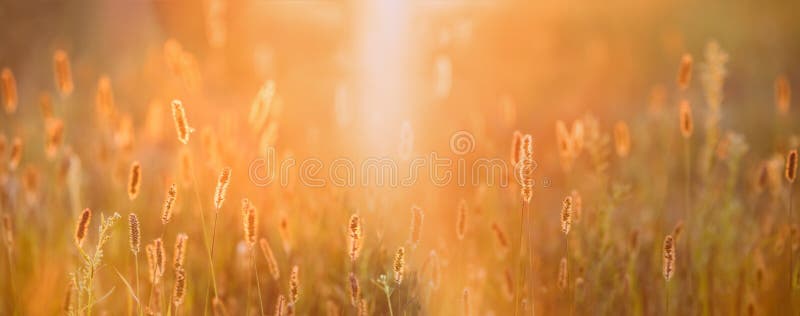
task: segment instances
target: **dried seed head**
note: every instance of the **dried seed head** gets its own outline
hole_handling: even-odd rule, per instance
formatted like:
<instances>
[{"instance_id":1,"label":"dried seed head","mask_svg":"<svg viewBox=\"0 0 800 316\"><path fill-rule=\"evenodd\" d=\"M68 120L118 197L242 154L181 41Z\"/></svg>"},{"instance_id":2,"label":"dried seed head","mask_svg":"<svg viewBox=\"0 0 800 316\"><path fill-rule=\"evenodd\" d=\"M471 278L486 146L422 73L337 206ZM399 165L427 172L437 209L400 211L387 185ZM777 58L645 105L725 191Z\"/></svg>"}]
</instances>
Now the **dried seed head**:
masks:
<instances>
[{"instance_id":1,"label":"dried seed head","mask_svg":"<svg viewBox=\"0 0 800 316\"><path fill-rule=\"evenodd\" d=\"M147 245L145 249L146 251L146 256L148 265L148 269L149 281L153 284L158 284L160 277L157 268L157 264L156 251L155 247L152 243Z\"/></svg>"},{"instance_id":2,"label":"dried seed head","mask_svg":"<svg viewBox=\"0 0 800 316\"><path fill-rule=\"evenodd\" d=\"M217 211L220 210L224 202L231 176L231 167L226 167L222 169L222 170L219 176L215 192L214 200L214 204Z\"/></svg>"},{"instance_id":3,"label":"dried seed head","mask_svg":"<svg viewBox=\"0 0 800 316\"><path fill-rule=\"evenodd\" d=\"M244 240L251 246L249 247L254 247L257 240L257 225L256 210L254 206L250 203L248 199L243 199L242 202L243 229L244 231Z\"/></svg>"},{"instance_id":4,"label":"dried seed head","mask_svg":"<svg viewBox=\"0 0 800 316\"><path fill-rule=\"evenodd\" d=\"M463 199L461 199L458 206L457 218L456 227L456 231L458 240L463 240L465 236L467 228L468 213L468 209L467 202Z\"/></svg>"},{"instance_id":5,"label":"dried seed head","mask_svg":"<svg viewBox=\"0 0 800 316\"><path fill-rule=\"evenodd\" d=\"M174 287L173 292L173 302L176 307L182 304L184 300L185 294L185 289L186 283L185 276L186 278L185 272L183 268L176 270L175 277Z\"/></svg>"},{"instance_id":6,"label":"dried seed head","mask_svg":"<svg viewBox=\"0 0 800 316\"><path fill-rule=\"evenodd\" d=\"M296 265L291 269L289 288L290 288L289 295L289 299L291 304L296 304L299 298L299 269Z\"/></svg>"},{"instance_id":7,"label":"dried seed head","mask_svg":"<svg viewBox=\"0 0 800 316\"><path fill-rule=\"evenodd\" d=\"M190 135L195 130L188 125L188 121L186 117L184 106L183 106L181 101L176 99L171 102L171 106L172 110L173 118L176 128L178 139L181 143L186 144L188 143Z\"/></svg>"},{"instance_id":8,"label":"dried seed head","mask_svg":"<svg viewBox=\"0 0 800 316\"><path fill-rule=\"evenodd\" d=\"M573 201L571 196L567 196L564 200L562 204L561 217L561 226L562 232L566 235L568 234L571 226L572 221Z\"/></svg>"},{"instance_id":9,"label":"dried seed head","mask_svg":"<svg viewBox=\"0 0 800 316\"><path fill-rule=\"evenodd\" d=\"M563 290L568 288L568 271L567 260L566 258L562 258L560 262L558 276L558 288Z\"/></svg>"},{"instance_id":10,"label":"dried seed head","mask_svg":"<svg viewBox=\"0 0 800 316\"><path fill-rule=\"evenodd\" d=\"M133 253L137 255L140 250L140 245L141 235L140 224L137 215L133 213L129 213L129 236L130 248Z\"/></svg>"},{"instance_id":11,"label":"dried seed head","mask_svg":"<svg viewBox=\"0 0 800 316\"><path fill-rule=\"evenodd\" d=\"M576 223L580 222L582 215L582 198L580 193L576 190L572 190L571 194L572 200L572 219L573 217L572 223Z\"/></svg>"},{"instance_id":12,"label":"dried seed head","mask_svg":"<svg viewBox=\"0 0 800 316\"><path fill-rule=\"evenodd\" d=\"M798 154L797 150L793 150L788 153L786 160L785 171L785 178L792 184L795 180L797 175L798 161Z\"/></svg>"},{"instance_id":13,"label":"dried seed head","mask_svg":"<svg viewBox=\"0 0 800 316\"><path fill-rule=\"evenodd\" d=\"M399 247L395 255L393 264L394 278L395 281L398 285L402 283L405 266L405 251L403 247Z\"/></svg>"},{"instance_id":14,"label":"dried seed head","mask_svg":"<svg viewBox=\"0 0 800 316\"><path fill-rule=\"evenodd\" d=\"M185 259L188 239L188 235L182 233L177 235L174 247L173 262L173 267L176 271L179 270L183 270L184 266Z\"/></svg>"},{"instance_id":15,"label":"dried seed head","mask_svg":"<svg viewBox=\"0 0 800 316\"><path fill-rule=\"evenodd\" d=\"M789 112L791 99L791 88L787 76L779 76L775 81L775 100L777 109L780 114L785 115Z\"/></svg>"},{"instance_id":16,"label":"dried seed head","mask_svg":"<svg viewBox=\"0 0 800 316\"><path fill-rule=\"evenodd\" d=\"M500 252L504 254L508 252L510 248L509 242L507 237L505 233L499 225L495 222L491 223L491 227L494 232L496 237L497 243L501 250Z\"/></svg>"},{"instance_id":17,"label":"dried seed head","mask_svg":"<svg viewBox=\"0 0 800 316\"><path fill-rule=\"evenodd\" d=\"M678 73L677 81L679 88L683 91L687 89L690 83L692 75L692 66L693 60L691 54L684 54L681 59L681 62Z\"/></svg>"},{"instance_id":18,"label":"dried seed head","mask_svg":"<svg viewBox=\"0 0 800 316\"><path fill-rule=\"evenodd\" d=\"M411 244L415 246L418 244L421 238L421 232L424 218L424 214L422 209L417 206L411 206L411 213L412 215L411 220L410 235L409 239Z\"/></svg>"},{"instance_id":19,"label":"dried seed head","mask_svg":"<svg viewBox=\"0 0 800 316\"><path fill-rule=\"evenodd\" d=\"M630 147L631 143L629 129L627 124L623 120L616 123L614 130L614 135L616 151L617 155L621 158L627 157L630 151Z\"/></svg>"},{"instance_id":20,"label":"dried seed head","mask_svg":"<svg viewBox=\"0 0 800 316\"><path fill-rule=\"evenodd\" d=\"M510 301L514 298L514 292L515 282L514 277L511 271L511 269L507 268L506 267L504 274L504 280L503 293L506 299Z\"/></svg>"},{"instance_id":21,"label":"dried seed head","mask_svg":"<svg viewBox=\"0 0 800 316\"><path fill-rule=\"evenodd\" d=\"M17 168L21 160L22 154L22 141L19 137L15 137L12 142L12 144L9 159L9 169L13 171Z\"/></svg>"},{"instance_id":22,"label":"dried seed head","mask_svg":"<svg viewBox=\"0 0 800 316\"><path fill-rule=\"evenodd\" d=\"M161 238L158 238L153 241L155 265L155 271L159 278L164 274L166 262L166 257L163 242Z\"/></svg>"},{"instance_id":23,"label":"dried seed head","mask_svg":"<svg viewBox=\"0 0 800 316\"><path fill-rule=\"evenodd\" d=\"M168 189L164 203L162 209L161 219L163 224L165 225L170 222L171 218L172 218L174 205L176 200L177 192L176 184L171 184L170 188Z\"/></svg>"},{"instance_id":24,"label":"dried seed head","mask_svg":"<svg viewBox=\"0 0 800 316\"><path fill-rule=\"evenodd\" d=\"M50 158L54 157L63 142L63 137L64 125L62 120L53 118L46 121L46 130L45 149L46 155Z\"/></svg>"},{"instance_id":25,"label":"dried seed head","mask_svg":"<svg viewBox=\"0 0 800 316\"><path fill-rule=\"evenodd\" d=\"M286 299L284 295L283 294L279 294L279 295L276 302L275 309L275 316L283 316L284 314L283 312L285 308L286 303Z\"/></svg>"},{"instance_id":26,"label":"dried seed head","mask_svg":"<svg viewBox=\"0 0 800 316\"><path fill-rule=\"evenodd\" d=\"M95 101L96 109L98 115L101 120L110 120L115 110L114 97L110 79L108 76L102 76L98 81L97 89L95 97Z\"/></svg>"},{"instance_id":27,"label":"dried seed head","mask_svg":"<svg viewBox=\"0 0 800 316\"><path fill-rule=\"evenodd\" d=\"M14 113L16 110L18 102L17 87L15 78L12 72L9 68L3 68L0 74L0 84L2 84L2 91L4 108L6 113L9 114Z\"/></svg>"},{"instance_id":28,"label":"dried seed head","mask_svg":"<svg viewBox=\"0 0 800 316\"><path fill-rule=\"evenodd\" d=\"M520 156L519 161L515 167L517 170L517 180L519 181L521 194L524 202L529 203L532 196L533 178L533 171L535 167L532 155L533 151L532 142L532 136L529 134L525 134L522 139L520 150Z\"/></svg>"},{"instance_id":29,"label":"dried seed head","mask_svg":"<svg viewBox=\"0 0 800 316\"><path fill-rule=\"evenodd\" d=\"M361 299L357 307L357 316L367 316L369 311L367 302L365 299Z\"/></svg>"},{"instance_id":30,"label":"dried seed head","mask_svg":"<svg viewBox=\"0 0 800 316\"><path fill-rule=\"evenodd\" d=\"M674 243L673 236L667 235L664 240L663 247L663 275L665 280L669 281L672 277L674 273L675 267L675 248Z\"/></svg>"},{"instance_id":31,"label":"dried seed head","mask_svg":"<svg viewBox=\"0 0 800 316\"><path fill-rule=\"evenodd\" d=\"M349 275L350 293L351 304L356 308L361 298L361 295L359 283L357 278L354 273L351 272Z\"/></svg>"},{"instance_id":32,"label":"dried seed head","mask_svg":"<svg viewBox=\"0 0 800 316\"><path fill-rule=\"evenodd\" d=\"M513 134L512 140L511 151L511 159L510 159L512 166L515 166L519 162L521 150L522 134L517 130L515 130Z\"/></svg>"},{"instance_id":33,"label":"dried seed head","mask_svg":"<svg viewBox=\"0 0 800 316\"><path fill-rule=\"evenodd\" d=\"M47 121L53 117L53 109L52 98L48 92L41 92L39 99L39 104L41 113L44 120Z\"/></svg>"},{"instance_id":34,"label":"dried seed head","mask_svg":"<svg viewBox=\"0 0 800 316\"><path fill-rule=\"evenodd\" d=\"M360 218L357 214L353 214L350 218L349 223L349 229L350 245L349 254L351 261L355 261L360 253L361 246L363 242L362 239L362 230Z\"/></svg>"},{"instance_id":35,"label":"dried seed head","mask_svg":"<svg viewBox=\"0 0 800 316\"><path fill-rule=\"evenodd\" d=\"M89 208L85 208L81 213L78 220L75 235L74 237L76 245L80 248L82 245L86 237L92 214L91 210Z\"/></svg>"},{"instance_id":36,"label":"dried seed head","mask_svg":"<svg viewBox=\"0 0 800 316\"><path fill-rule=\"evenodd\" d=\"M680 103L680 125L681 133L684 138L689 138L692 134L693 128L693 124L691 107L688 101L684 100Z\"/></svg>"},{"instance_id":37,"label":"dried seed head","mask_svg":"<svg viewBox=\"0 0 800 316\"><path fill-rule=\"evenodd\" d=\"M139 192L141 185L141 167L139 161L134 161L130 168L128 186L128 194L130 200L134 200L137 196Z\"/></svg>"},{"instance_id":38,"label":"dried seed head","mask_svg":"<svg viewBox=\"0 0 800 316\"><path fill-rule=\"evenodd\" d=\"M268 242L265 238L261 238L259 242L262 252L267 262L270 273L274 280L277 280L280 276L278 264L273 252Z\"/></svg>"},{"instance_id":39,"label":"dried seed head","mask_svg":"<svg viewBox=\"0 0 800 316\"><path fill-rule=\"evenodd\" d=\"M62 97L65 97L70 95L74 89L70 64L69 57L65 51L59 49L55 51L53 59L54 61L54 70L56 87Z\"/></svg>"}]
</instances>

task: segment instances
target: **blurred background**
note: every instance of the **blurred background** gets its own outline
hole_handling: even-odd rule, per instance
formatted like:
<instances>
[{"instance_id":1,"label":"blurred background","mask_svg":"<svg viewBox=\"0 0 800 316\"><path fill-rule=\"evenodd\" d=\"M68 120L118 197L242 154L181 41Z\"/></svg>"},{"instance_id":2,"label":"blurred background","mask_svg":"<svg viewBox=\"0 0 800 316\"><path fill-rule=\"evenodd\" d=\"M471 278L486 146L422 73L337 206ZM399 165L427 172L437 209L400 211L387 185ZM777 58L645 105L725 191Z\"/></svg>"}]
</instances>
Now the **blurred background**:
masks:
<instances>
[{"instance_id":1,"label":"blurred background","mask_svg":"<svg viewBox=\"0 0 800 316\"><path fill-rule=\"evenodd\" d=\"M279 255L288 262L310 265L318 256L335 261L327 275L323 266L303 271L305 284L327 279L331 285L307 291L320 302L300 307L301 314L321 314L323 298L344 302L344 264L340 261L346 219L350 213L377 209L367 235L383 241L371 258L387 267L395 246L405 240L410 205L425 208L428 234L409 266L421 265L429 249L446 249L456 227L452 222L459 200L466 199L479 215L472 225L483 234L464 256L485 256L492 241L488 222L500 222L513 241L518 237L517 188L437 187L428 182L403 188L366 187L339 189L258 187L246 181L249 162L264 155L265 145L274 146L279 157L314 157L329 161L337 158L398 157L406 124L413 135L412 156L437 152L451 157L450 136L462 129L475 136L476 149L464 158L508 157L514 130L533 135L538 178L550 181L535 194L536 232L548 237L534 241L541 254L535 264L543 285L553 281L562 248L557 222L562 199L574 188L605 193L605 182L585 184L580 172L591 170L590 163L566 173L561 166L554 122L595 117L604 131L620 120L631 126L631 160L612 160L609 174L635 197L613 207L619 233L607 238L620 250L631 231L640 230L639 241L647 252L639 276L659 275L661 238L687 213L672 210L683 197L681 144L677 130L678 101L692 101L700 135L707 110L701 78L709 42L716 42L728 55L720 129L745 135L749 149L731 190L746 190L762 161L797 145L796 108L781 122L775 104L774 81L782 75L797 83L800 72L800 28L797 21L800 3L793 1L488 1L272 1L268 0L140 1L0 1L0 67L8 67L15 76L18 98L17 111L0 115L0 131L25 142L21 171L31 164L40 194L35 203L14 202L20 183L8 182L5 186L21 244L17 296L4 287L5 312L14 297L26 299L22 314L52 314L58 306L38 305L30 298L37 292L60 297L68 273L55 262L65 254L75 254L68 241L79 210L86 206L106 212L157 212L167 185L180 177L178 155L182 146L174 138L168 102L182 99L198 147L193 148L206 211L220 167L234 167L230 215L223 215L223 226L240 234L238 200L248 196L264 210L264 229L294 215L296 222L319 223L302 229L307 252ZM753 249L731 248L742 241L732 237L713 246L724 252L707 263L730 273L696 290L674 300L689 310L721 315L745 312L744 290L725 288L752 277L749 264L726 266L726 259L739 259ZM64 148L57 161L79 158L83 169L80 194L66 198L57 185L58 165L43 157L47 133L40 106L43 93L51 96L53 110L64 122ZM577 307L578 314L611 313L660 314L661 284L640 284L637 290L620 276L596 277L595 299L636 291L645 298L630 311L628 301L611 299L600 309ZM421 304L411 314L453 315L452 306L466 283L474 288L493 288L490 262L466 276L452 276L452 290L442 295L444 308ZM266 125L247 128L248 113L261 88L271 80L280 101ZM722 198L748 211L715 228L725 229L745 218L764 226L764 236L779 237L774 218L763 225L758 202ZM75 89L69 96L60 95L55 84L53 54L58 49L68 53ZM128 203L124 183L132 160L143 162L145 183L139 200ZM102 76L108 77L113 88L113 115L98 119L96 94ZM531 290L539 296L544 314L567 313L552 284ZM676 78L682 54L693 55L695 73L691 88L679 93ZM511 314L503 299L487 295L473 305L476 314ZM201 236L191 217L178 220L196 243L190 251L202 255ZM604 193L584 193L587 210L605 208ZM109 255L109 260L127 268L129 254L123 248ZM370 300L371 314L385 314L381 293ZM222 243L221 256L236 257L236 242ZM196 277L192 297L201 297L207 276ZM593 261L589 250L575 257L581 270ZM758 304L766 313L779 311L774 297ZM193 192L187 189L183 212L194 212ZM383 270L365 268L363 288ZM64 243L61 250L35 250L48 242ZM126 303L121 283L110 302ZM59 224L45 218L57 209L65 221ZM203 304L196 299L189 302L189 314L196 314ZM320 217L329 207L341 213L331 220ZM220 147L218 157L205 157L211 143ZM144 235L160 231L155 217ZM122 311L107 303L99 307L114 314ZM622 289L612 294L602 293L602 285ZM208 271L203 263L193 269L199 276ZM235 280L240 275L229 271L222 279ZM120 224L116 238L121 245L124 234ZM580 236L583 247L592 247L592 241ZM336 240L313 244L329 234ZM627 263L608 258L607 266ZM220 270L233 267L221 258ZM108 270L108 285L118 281ZM229 298L239 289L228 285ZM32 219L50 224L34 227Z\"/></svg>"}]
</instances>

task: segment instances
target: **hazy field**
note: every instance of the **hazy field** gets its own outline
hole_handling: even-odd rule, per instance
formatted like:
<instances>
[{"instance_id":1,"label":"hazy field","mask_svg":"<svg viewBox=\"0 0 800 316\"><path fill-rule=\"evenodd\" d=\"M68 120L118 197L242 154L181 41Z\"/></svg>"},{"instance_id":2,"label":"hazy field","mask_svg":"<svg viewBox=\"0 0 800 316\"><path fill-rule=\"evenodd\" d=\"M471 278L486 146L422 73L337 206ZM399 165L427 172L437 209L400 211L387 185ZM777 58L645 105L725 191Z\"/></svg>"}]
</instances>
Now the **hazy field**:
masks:
<instances>
[{"instance_id":1,"label":"hazy field","mask_svg":"<svg viewBox=\"0 0 800 316\"><path fill-rule=\"evenodd\" d=\"M800 130L791 94L800 79L800 36L796 3L777 1L756 5L743 1L562 2L484 1L90 1L82 3L0 0L0 197L3 249L0 262L0 315L792 315L800 313L800 264L795 185Z\"/></svg>"}]
</instances>

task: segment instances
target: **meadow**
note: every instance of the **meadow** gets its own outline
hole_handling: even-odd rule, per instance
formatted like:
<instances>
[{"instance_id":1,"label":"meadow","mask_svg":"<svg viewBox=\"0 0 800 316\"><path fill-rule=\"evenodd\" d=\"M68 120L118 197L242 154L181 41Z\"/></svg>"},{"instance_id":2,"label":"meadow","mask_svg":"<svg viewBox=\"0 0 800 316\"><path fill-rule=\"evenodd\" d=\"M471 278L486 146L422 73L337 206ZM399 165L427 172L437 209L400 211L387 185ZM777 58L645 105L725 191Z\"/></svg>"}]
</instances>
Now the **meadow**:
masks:
<instances>
[{"instance_id":1,"label":"meadow","mask_svg":"<svg viewBox=\"0 0 800 316\"><path fill-rule=\"evenodd\" d=\"M798 45L792 3L772 2L756 9L741 1L728 3L675 1L633 5L620 0L602 4L556 3L439 1L250 1L210 0L199 4L177 1L155 2L20 3L0 0L0 23L15 27L0 31L0 185L2 251L0 263L0 315L770 315L799 315L800 267L796 182L800 136L791 94L798 81ZM753 27L736 23L744 18L759 22Z\"/></svg>"}]
</instances>

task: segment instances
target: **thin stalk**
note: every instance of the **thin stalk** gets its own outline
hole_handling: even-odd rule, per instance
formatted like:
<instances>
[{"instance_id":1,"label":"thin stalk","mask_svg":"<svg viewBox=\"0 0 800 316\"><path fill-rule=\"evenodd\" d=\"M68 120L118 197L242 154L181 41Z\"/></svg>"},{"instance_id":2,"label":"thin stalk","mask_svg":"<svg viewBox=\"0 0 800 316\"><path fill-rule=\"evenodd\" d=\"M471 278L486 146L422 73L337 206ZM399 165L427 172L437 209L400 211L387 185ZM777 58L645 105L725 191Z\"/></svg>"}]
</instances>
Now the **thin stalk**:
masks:
<instances>
[{"instance_id":1,"label":"thin stalk","mask_svg":"<svg viewBox=\"0 0 800 316\"><path fill-rule=\"evenodd\" d=\"M518 252L514 261L515 267L515 287L514 310L514 316L518 315L518 308L521 291L520 286L520 273L523 247L524 226L524 222L525 216L524 217L525 202L523 198L520 216L519 243Z\"/></svg>"},{"instance_id":2,"label":"thin stalk","mask_svg":"<svg viewBox=\"0 0 800 316\"><path fill-rule=\"evenodd\" d=\"M386 297L387 301L388 308L389 310L390 316L393 316L393 311L390 296L391 295L389 291L385 290L384 289L384 293Z\"/></svg>"},{"instance_id":3,"label":"thin stalk","mask_svg":"<svg viewBox=\"0 0 800 316\"><path fill-rule=\"evenodd\" d=\"M665 280L665 285L666 289L665 293L666 313L666 314L664 315L669 316L670 312L669 313L670 307L670 284L668 280Z\"/></svg>"},{"instance_id":4,"label":"thin stalk","mask_svg":"<svg viewBox=\"0 0 800 316\"><path fill-rule=\"evenodd\" d=\"M16 291L16 287L14 279L15 272L14 265L14 261L12 257L12 252L9 244L4 248L6 248L7 257L9 273L8 279L11 286L12 294L12 301L13 309L12 307L13 314L16 314L17 302Z\"/></svg>"},{"instance_id":5,"label":"thin stalk","mask_svg":"<svg viewBox=\"0 0 800 316\"><path fill-rule=\"evenodd\" d=\"M788 250L789 256L789 275L788 279L789 283L789 290L790 312L794 313L793 312L793 303L792 299L793 289L793 278L792 274L794 273L793 256L794 258L794 241L795 239L793 235L790 239ZM793 188L790 182L789 189L789 201L788 208L789 228L793 227L793 216L792 212L793 196Z\"/></svg>"},{"instance_id":6,"label":"thin stalk","mask_svg":"<svg viewBox=\"0 0 800 316\"><path fill-rule=\"evenodd\" d=\"M138 253L137 251L135 254L134 252L135 262L135 266L136 290L136 294L138 302L137 313L137 314L142 315L141 299L140 295L139 274Z\"/></svg>"},{"instance_id":7,"label":"thin stalk","mask_svg":"<svg viewBox=\"0 0 800 316\"><path fill-rule=\"evenodd\" d=\"M256 281L256 285L258 290L259 299L259 303L261 314L261 315L265 315L264 310L263 304L263 300L260 285L260 279L256 262L256 258L255 254L254 247L250 246L251 258L251 262L253 270L255 274Z\"/></svg>"}]
</instances>

